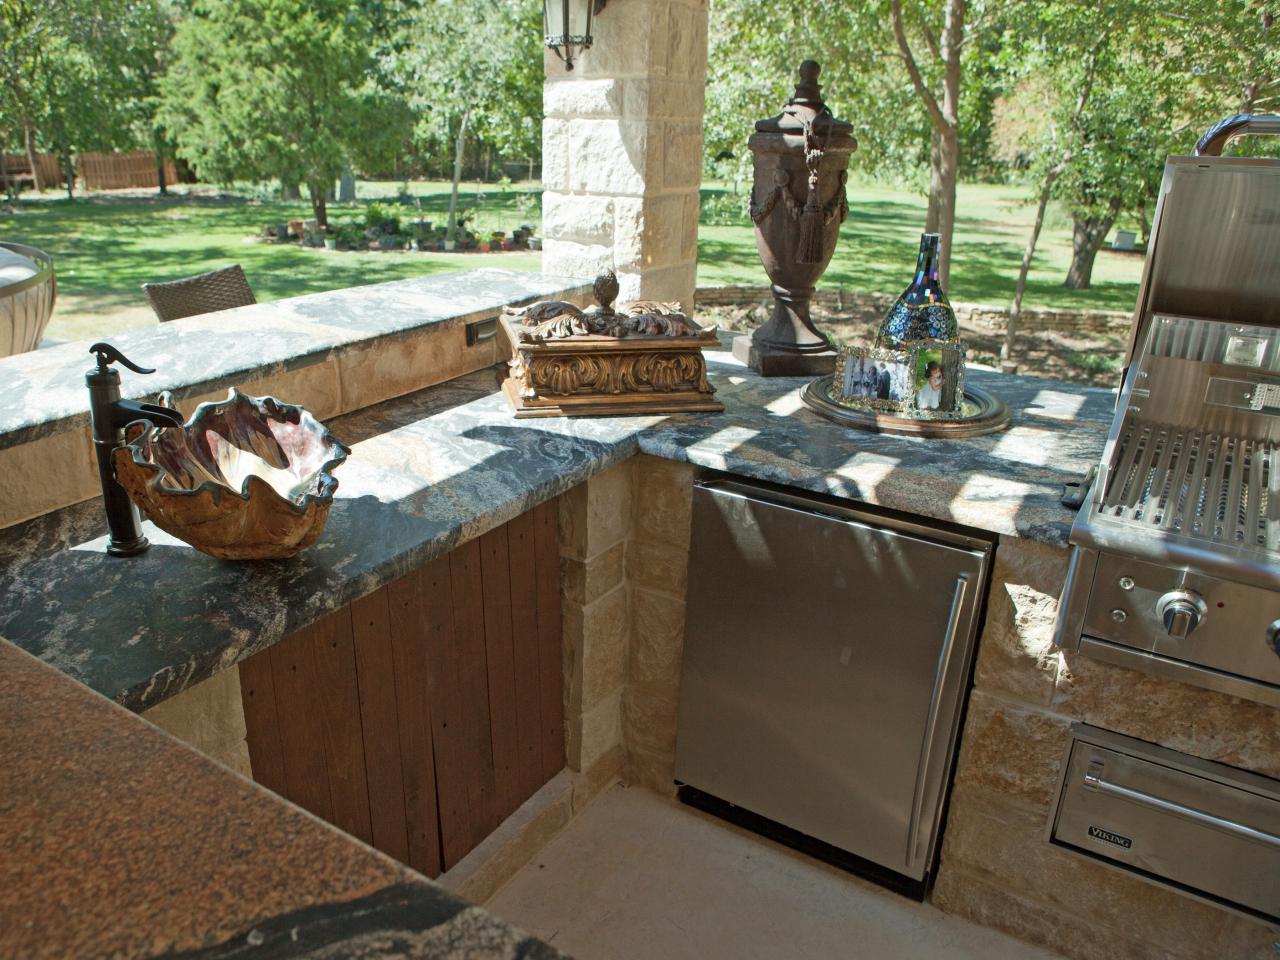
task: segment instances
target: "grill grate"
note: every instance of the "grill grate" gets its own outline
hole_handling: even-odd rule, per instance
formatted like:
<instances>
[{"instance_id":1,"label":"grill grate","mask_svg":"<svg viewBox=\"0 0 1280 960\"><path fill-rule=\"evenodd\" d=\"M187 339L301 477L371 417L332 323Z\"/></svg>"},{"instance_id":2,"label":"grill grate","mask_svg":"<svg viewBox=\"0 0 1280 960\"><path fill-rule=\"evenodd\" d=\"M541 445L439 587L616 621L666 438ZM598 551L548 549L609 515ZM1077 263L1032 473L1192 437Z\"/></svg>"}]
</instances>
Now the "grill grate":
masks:
<instances>
[{"instance_id":1,"label":"grill grate","mask_svg":"<svg viewBox=\"0 0 1280 960\"><path fill-rule=\"evenodd\" d=\"M1274 443L1130 419L1120 435L1116 458L1100 512L1105 516L1141 524L1146 528L1211 541L1226 546L1274 552L1280 549L1280 446Z\"/></svg>"}]
</instances>

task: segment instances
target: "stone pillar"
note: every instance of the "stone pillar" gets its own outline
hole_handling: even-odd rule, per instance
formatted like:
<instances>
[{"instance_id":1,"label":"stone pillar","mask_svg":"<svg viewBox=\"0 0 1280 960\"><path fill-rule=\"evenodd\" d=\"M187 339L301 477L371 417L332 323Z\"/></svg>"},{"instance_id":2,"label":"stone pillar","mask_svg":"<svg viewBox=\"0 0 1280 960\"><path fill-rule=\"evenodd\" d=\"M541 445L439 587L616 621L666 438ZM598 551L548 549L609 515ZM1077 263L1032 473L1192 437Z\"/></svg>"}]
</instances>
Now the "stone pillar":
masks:
<instances>
[{"instance_id":1,"label":"stone pillar","mask_svg":"<svg viewBox=\"0 0 1280 960\"><path fill-rule=\"evenodd\" d=\"M622 299L677 300L692 310L696 268L696 243L702 151L702 130L707 51L707 0L619 0L608 5L593 22L594 44L570 70L548 50L545 61L543 148L543 271L548 273L588 278L611 267L619 277Z\"/></svg>"}]
</instances>

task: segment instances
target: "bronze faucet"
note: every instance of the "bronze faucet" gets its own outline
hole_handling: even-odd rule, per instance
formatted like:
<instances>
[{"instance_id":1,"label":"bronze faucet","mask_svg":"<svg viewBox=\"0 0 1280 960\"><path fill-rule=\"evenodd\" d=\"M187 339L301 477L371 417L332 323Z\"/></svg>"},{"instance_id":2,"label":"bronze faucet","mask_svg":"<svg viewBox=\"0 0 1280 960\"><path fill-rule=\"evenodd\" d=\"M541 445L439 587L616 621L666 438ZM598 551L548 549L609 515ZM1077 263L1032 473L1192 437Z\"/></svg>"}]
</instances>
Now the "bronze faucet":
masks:
<instances>
[{"instance_id":1,"label":"bronze faucet","mask_svg":"<svg viewBox=\"0 0 1280 960\"><path fill-rule=\"evenodd\" d=\"M150 374L156 371L135 365L110 344L101 342L91 345L89 352L96 355L97 365L85 374L90 394L92 430L109 530L107 553L113 556L133 556L144 552L151 546L142 532L140 512L114 477L112 452L125 441L125 428L133 422L146 421L152 428L183 427L184 419L178 411L171 408L120 398L120 373L108 363L118 363L137 373Z\"/></svg>"}]
</instances>

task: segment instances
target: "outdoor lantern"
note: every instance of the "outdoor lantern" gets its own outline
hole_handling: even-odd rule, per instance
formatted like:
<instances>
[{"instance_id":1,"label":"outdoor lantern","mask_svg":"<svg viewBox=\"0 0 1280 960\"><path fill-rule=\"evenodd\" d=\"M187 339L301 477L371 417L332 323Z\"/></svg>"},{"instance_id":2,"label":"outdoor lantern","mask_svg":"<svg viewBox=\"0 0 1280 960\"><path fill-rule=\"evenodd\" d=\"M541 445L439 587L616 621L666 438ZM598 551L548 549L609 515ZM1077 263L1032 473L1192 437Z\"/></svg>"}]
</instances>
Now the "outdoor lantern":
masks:
<instances>
[{"instance_id":1,"label":"outdoor lantern","mask_svg":"<svg viewBox=\"0 0 1280 960\"><path fill-rule=\"evenodd\" d=\"M544 10L544 29L545 45L553 50L564 62L567 70L573 70L575 56L592 45L592 17L603 9L606 0L543 0Z\"/></svg>"}]
</instances>

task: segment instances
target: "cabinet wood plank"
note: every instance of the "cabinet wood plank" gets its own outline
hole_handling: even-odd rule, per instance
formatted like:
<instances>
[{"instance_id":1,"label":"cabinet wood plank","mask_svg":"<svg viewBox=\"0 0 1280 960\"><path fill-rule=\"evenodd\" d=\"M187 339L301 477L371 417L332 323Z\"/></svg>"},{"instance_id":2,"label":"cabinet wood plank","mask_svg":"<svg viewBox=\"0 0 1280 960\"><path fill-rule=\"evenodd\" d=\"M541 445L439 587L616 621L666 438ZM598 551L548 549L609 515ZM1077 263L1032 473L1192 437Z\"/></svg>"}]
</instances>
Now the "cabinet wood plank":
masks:
<instances>
[{"instance_id":1,"label":"cabinet wood plank","mask_svg":"<svg viewBox=\"0 0 1280 960\"><path fill-rule=\"evenodd\" d=\"M419 569L427 619L427 660L442 851L442 867L446 869L455 864L470 850L474 834L467 779L470 772L468 752L471 745L459 679L459 655L454 629L449 555L445 555Z\"/></svg>"},{"instance_id":2,"label":"cabinet wood plank","mask_svg":"<svg viewBox=\"0 0 1280 960\"><path fill-rule=\"evenodd\" d=\"M535 530L531 513L526 513L507 523L513 631L513 655L515 674L519 795L525 799L538 790L544 781L542 777L539 660L537 640L537 596L535 554Z\"/></svg>"},{"instance_id":3,"label":"cabinet wood plank","mask_svg":"<svg viewBox=\"0 0 1280 960\"><path fill-rule=\"evenodd\" d=\"M323 746L328 773L334 825L367 843L372 843L369 801L352 625L352 611L349 605L320 620L311 631L316 668L321 718L324 730Z\"/></svg>"},{"instance_id":4,"label":"cabinet wood plank","mask_svg":"<svg viewBox=\"0 0 1280 960\"><path fill-rule=\"evenodd\" d=\"M286 794L284 763L278 728L276 700L269 651L264 651L248 658L239 664L241 694L246 723L247 742L254 781L282 796Z\"/></svg>"},{"instance_id":5,"label":"cabinet wood plank","mask_svg":"<svg viewBox=\"0 0 1280 960\"><path fill-rule=\"evenodd\" d=\"M313 628L309 627L285 638L270 648L272 677L277 697L276 719L283 755L287 797L320 818L332 823L334 819L324 749L324 726L321 715L323 693L318 687L314 656Z\"/></svg>"},{"instance_id":6,"label":"cabinet wood plank","mask_svg":"<svg viewBox=\"0 0 1280 960\"><path fill-rule=\"evenodd\" d=\"M420 571L415 571L387 586L391 638L395 668L394 687L398 721L404 805L408 838L408 864L431 878L441 873L441 852L428 657L430 625Z\"/></svg>"},{"instance_id":7,"label":"cabinet wood plank","mask_svg":"<svg viewBox=\"0 0 1280 960\"><path fill-rule=\"evenodd\" d=\"M482 536L479 541L481 560L484 618L485 648L495 780L496 818L499 823L512 813L526 798L520 795L518 774L519 764L515 671L512 635L511 587L507 529L505 525Z\"/></svg>"},{"instance_id":8,"label":"cabinet wood plank","mask_svg":"<svg viewBox=\"0 0 1280 960\"><path fill-rule=\"evenodd\" d=\"M405 790L403 779L395 664L391 630L388 588L383 588L351 604L351 616L368 796L372 846L403 863L410 863Z\"/></svg>"},{"instance_id":9,"label":"cabinet wood plank","mask_svg":"<svg viewBox=\"0 0 1280 960\"><path fill-rule=\"evenodd\" d=\"M563 687L561 594L558 529L558 501L553 499L539 505L532 511L535 531L535 558L537 601L537 642L539 667L541 783L548 781L565 767Z\"/></svg>"},{"instance_id":10,"label":"cabinet wood plank","mask_svg":"<svg viewBox=\"0 0 1280 960\"><path fill-rule=\"evenodd\" d=\"M500 822L497 806L488 685L481 575L482 567L479 540L472 540L452 550L449 554L455 637L458 654L459 688L462 696L468 763L467 782L472 831L472 847L483 840Z\"/></svg>"}]
</instances>

